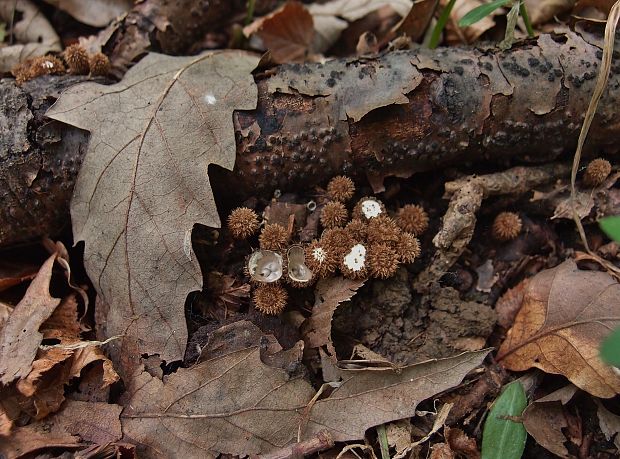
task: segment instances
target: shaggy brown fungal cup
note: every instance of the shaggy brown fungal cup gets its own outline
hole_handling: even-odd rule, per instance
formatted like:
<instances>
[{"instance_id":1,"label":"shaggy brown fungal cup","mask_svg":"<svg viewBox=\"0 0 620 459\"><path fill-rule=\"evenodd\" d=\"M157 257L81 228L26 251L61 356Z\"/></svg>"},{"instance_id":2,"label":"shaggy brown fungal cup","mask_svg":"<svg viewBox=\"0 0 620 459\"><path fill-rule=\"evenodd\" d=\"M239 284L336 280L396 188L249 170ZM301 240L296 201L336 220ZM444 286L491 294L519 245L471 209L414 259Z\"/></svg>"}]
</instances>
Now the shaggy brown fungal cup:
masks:
<instances>
[{"instance_id":1,"label":"shaggy brown fungal cup","mask_svg":"<svg viewBox=\"0 0 620 459\"><path fill-rule=\"evenodd\" d=\"M90 56L89 61L89 66L91 75L96 76L104 76L108 74L110 70L110 62L107 56L100 52L94 54Z\"/></svg>"},{"instance_id":2,"label":"shaggy brown fungal cup","mask_svg":"<svg viewBox=\"0 0 620 459\"><path fill-rule=\"evenodd\" d=\"M506 241L516 238L522 229L522 222L520 217L516 213L510 212L502 212L496 216L492 226L492 234L497 240Z\"/></svg>"},{"instance_id":3,"label":"shaggy brown fungal cup","mask_svg":"<svg viewBox=\"0 0 620 459\"><path fill-rule=\"evenodd\" d=\"M344 203L350 200L353 196L355 191L355 187L353 181L349 177L343 176L336 176L330 180L327 186L327 193L330 198L335 201L343 202Z\"/></svg>"},{"instance_id":4,"label":"shaggy brown fungal cup","mask_svg":"<svg viewBox=\"0 0 620 459\"><path fill-rule=\"evenodd\" d=\"M404 263L413 263L421 254L421 248L419 240L414 236L411 233L403 232L400 237L397 247L397 253L400 261Z\"/></svg>"},{"instance_id":5,"label":"shaggy brown fungal cup","mask_svg":"<svg viewBox=\"0 0 620 459\"><path fill-rule=\"evenodd\" d=\"M347 222L348 218L348 212L345 206L341 202L335 201L327 202L321 211L320 221L324 228L328 229L333 228L340 227L344 226Z\"/></svg>"},{"instance_id":6,"label":"shaggy brown fungal cup","mask_svg":"<svg viewBox=\"0 0 620 459\"><path fill-rule=\"evenodd\" d=\"M245 239L256 233L259 228L259 218L255 211L246 207L240 207L233 210L230 214L227 221L229 230L230 230L232 236L237 239Z\"/></svg>"},{"instance_id":7,"label":"shaggy brown fungal cup","mask_svg":"<svg viewBox=\"0 0 620 459\"><path fill-rule=\"evenodd\" d=\"M383 203L377 199L373 197L365 197L360 199L354 208L351 216L355 219L359 219L365 221L375 218L381 215L384 215L386 211Z\"/></svg>"},{"instance_id":8,"label":"shaggy brown fungal cup","mask_svg":"<svg viewBox=\"0 0 620 459\"><path fill-rule=\"evenodd\" d=\"M584 174L583 178L583 182L585 186L591 187L595 187L601 185L607 178L611 172L612 168L610 162L602 158L598 158L591 161L588 165Z\"/></svg>"},{"instance_id":9,"label":"shaggy brown fungal cup","mask_svg":"<svg viewBox=\"0 0 620 459\"><path fill-rule=\"evenodd\" d=\"M320 240L328 250L334 254L337 259L355 242L344 228L331 228L323 232Z\"/></svg>"},{"instance_id":10,"label":"shaggy brown fungal cup","mask_svg":"<svg viewBox=\"0 0 620 459\"><path fill-rule=\"evenodd\" d=\"M382 279L386 279L394 275L398 267L398 254L388 244L382 243L371 244L367 253L367 261L370 274L374 277Z\"/></svg>"},{"instance_id":11,"label":"shaggy brown fungal cup","mask_svg":"<svg viewBox=\"0 0 620 459\"><path fill-rule=\"evenodd\" d=\"M367 237L368 229L368 225L366 222L359 219L353 219L345 226L345 230L348 235L354 240L359 241L365 241Z\"/></svg>"},{"instance_id":12,"label":"shaggy brown fungal cup","mask_svg":"<svg viewBox=\"0 0 620 459\"><path fill-rule=\"evenodd\" d=\"M282 312L286 307L288 299L288 293L281 285L275 284L264 284L259 286L254 290L252 298L256 309L264 314L271 315L276 315Z\"/></svg>"},{"instance_id":13,"label":"shaggy brown fungal cup","mask_svg":"<svg viewBox=\"0 0 620 459\"><path fill-rule=\"evenodd\" d=\"M283 226L273 223L275 224L267 224L262 230L259 239L260 248L265 250L284 251L287 247L289 238L288 231Z\"/></svg>"},{"instance_id":14,"label":"shaggy brown fungal cup","mask_svg":"<svg viewBox=\"0 0 620 459\"><path fill-rule=\"evenodd\" d=\"M370 244L384 243L394 247L399 243L402 232L394 220L390 217L386 215L381 215L381 216L371 219L368 224L368 232L367 239Z\"/></svg>"},{"instance_id":15,"label":"shaggy brown fungal cup","mask_svg":"<svg viewBox=\"0 0 620 459\"><path fill-rule=\"evenodd\" d=\"M415 236L420 236L428 227L429 219L426 212L422 206L409 204L399 209L396 220L397 224L402 230L412 234Z\"/></svg>"},{"instance_id":16,"label":"shaggy brown fungal cup","mask_svg":"<svg viewBox=\"0 0 620 459\"><path fill-rule=\"evenodd\" d=\"M48 75L61 74L65 72L65 67L61 60L54 56L48 55L29 59L19 64L12 69L12 74L15 76L17 85L41 76Z\"/></svg>"},{"instance_id":17,"label":"shaggy brown fungal cup","mask_svg":"<svg viewBox=\"0 0 620 459\"><path fill-rule=\"evenodd\" d=\"M334 253L324 245L322 241L315 240L305 248L305 263L315 276L322 278L326 277L336 271L338 264Z\"/></svg>"},{"instance_id":18,"label":"shaggy brown fungal cup","mask_svg":"<svg viewBox=\"0 0 620 459\"><path fill-rule=\"evenodd\" d=\"M64 51L63 56L66 64L70 73L77 75L85 75L89 73L90 69L88 53L86 51L83 47L77 44L69 45Z\"/></svg>"},{"instance_id":19,"label":"shaggy brown fungal cup","mask_svg":"<svg viewBox=\"0 0 620 459\"><path fill-rule=\"evenodd\" d=\"M353 279L362 279L368 277L367 256L367 249L365 245L360 243L358 243L351 246L346 250L344 255L340 258L340 269L345 277Z\"/></svg>"}]
</instances>

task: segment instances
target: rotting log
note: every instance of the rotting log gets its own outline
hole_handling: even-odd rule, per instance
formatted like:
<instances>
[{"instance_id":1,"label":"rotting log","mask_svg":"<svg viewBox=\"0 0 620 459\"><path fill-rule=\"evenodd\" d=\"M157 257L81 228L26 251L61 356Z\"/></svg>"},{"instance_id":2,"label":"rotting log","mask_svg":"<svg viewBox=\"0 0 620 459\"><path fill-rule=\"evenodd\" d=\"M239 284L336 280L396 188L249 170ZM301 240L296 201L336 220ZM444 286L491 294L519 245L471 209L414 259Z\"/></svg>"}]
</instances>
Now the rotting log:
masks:
<instances>
[{"instance_id":1,"label":"rotting log","mask_svg":"<svg viewBox=\"0 0 620 459\"><path fill-rule=\"evenodd\" d=\"M256 110L234 113L237 142L237 162L233 173L211 168L216 200L220 189L235 190L241 197L259 193L269 196L277 187L283 191L303 190L325 182L335 174L367 175L376 189L380 189L383 177L391 175L405 176L451 164L490 161L497 163L543 162L574 149L603 52L592 39L573 34L547 35L517 45L510 52L457 48L394 52L373 58L339 59L324 64L286 65L256 73L259 95ZM46 119L43 114L60 90L78 81L75 77L44 77L17 88L12 80L0 81L0 147L0 222L0 245L10 245L46 234L54 235L68 223L68 203L76 174L87 145L86 133ZM620 92L620 66L615 60L610 79L589 135L586 150L602 155L616 154L620 148L620 113L617 109Z\"/></svg>"}]
</instances>

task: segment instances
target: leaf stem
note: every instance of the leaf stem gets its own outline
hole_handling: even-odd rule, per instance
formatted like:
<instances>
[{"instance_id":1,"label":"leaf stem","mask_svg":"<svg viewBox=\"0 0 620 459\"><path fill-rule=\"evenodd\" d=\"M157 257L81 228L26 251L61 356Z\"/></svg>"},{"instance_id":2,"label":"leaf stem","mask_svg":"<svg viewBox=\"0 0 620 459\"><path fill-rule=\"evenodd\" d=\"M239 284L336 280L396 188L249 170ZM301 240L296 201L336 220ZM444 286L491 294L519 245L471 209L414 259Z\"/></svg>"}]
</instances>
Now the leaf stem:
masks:
<instances>
[{"instance_id":1,"label":"leaf stem","mask_svg":"<svg viewBox=\"0 0 620 459\"><path fill-rule=\"evenodd\" d=\"M525 1L521 0L519 10L520 14L523 19L529 38L534 37L534 34L535 35L531 21L529 17L525 3Z\"/></svg>"},{"instance_id":2,"label":"leaf stem","mask_svg":"<svg viewBox=\"0 0 620 459\"><path fill-rule=\"evenodd\" d=\"M444 9L441 14L433 30L429 44L429 49L435 49L438 45L440 40L441 34L446 24L452 10L454 6L456 0L450 0L448 4Z\"/></svg>"}]
</instances>

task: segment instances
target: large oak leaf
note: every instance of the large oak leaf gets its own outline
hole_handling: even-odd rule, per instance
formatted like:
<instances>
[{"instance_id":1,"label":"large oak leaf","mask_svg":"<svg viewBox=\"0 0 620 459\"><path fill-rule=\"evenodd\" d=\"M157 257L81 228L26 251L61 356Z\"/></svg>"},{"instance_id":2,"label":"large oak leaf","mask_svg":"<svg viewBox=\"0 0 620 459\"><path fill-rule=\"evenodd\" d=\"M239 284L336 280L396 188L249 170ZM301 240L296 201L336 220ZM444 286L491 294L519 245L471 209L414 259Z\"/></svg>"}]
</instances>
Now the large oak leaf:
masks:
<instances>
[{"instance_id":1,"label":"large oak leaf","mask_svg":"<svg viewBox=\"0 0 620 459\"><path fill-rule=\"evenodd\" d=\"M295 442L299 433L302 440L310 438L325 430L334 441L361 440L367 429L394 420L414 416L417 404L423 400L459 384L467 373L482 363L489 350L466 353L451 358L429 361L400 368L343 370L337 387L329 396L311 404L316 391L299 372L301 353L280 351L289 355L277 368L264 362L270 360L263 350L273 347L273 337L265 337L255 325L245 320L222 327L214 332L202 354L204 360L189 368L182 368L161 380L144 371L138 373L132 382L121 418L126 441L138 443L143 449L140 457L213 457L219 452L241 455L269 453Z\"/></svg>"},{"instance_id":2,"label":"large oak leaf","mask_svg":"<svg viewBox=\"0 0 620 459\"><path fill-rule=\"evenodd\" d=\"M165 360L182 359L187 338L183 306L187 294L201 286L201 273L191 249L190 234L195 222L218 227L220 223L207 172L210 163L232 170L236 152L232 114L234 110L256 108L257 91L251 72L259 59L241 52L224 52L190 57L178 57L150 54L129 70L121 82L108 86L92 83L75 86L66 91L48 112L48 117L91 131L90 144L77 180L71 205L75 241L85 241L85 266L100 296L110 307L106 322L108 335L124 335L123 346L139 353L158 354Z\"/></svg>"},{"instance_id":3,"label":"large oak leaf","mask_svg":"<svg viewBox=\"0 0 620 459\"><path fill-rule=\"evenodd\" d=\"M620 377L598 357L601 340L620 324L620 285L607 273L579 270L573 260L568 260L555 268L543 271L531 279L524 296L523 304L499 351L498 358L509 370L522 371L535 366L548 373L562 374L578 387L598 397L608 398L620 393Z\"/></svg>"}]
</instances>

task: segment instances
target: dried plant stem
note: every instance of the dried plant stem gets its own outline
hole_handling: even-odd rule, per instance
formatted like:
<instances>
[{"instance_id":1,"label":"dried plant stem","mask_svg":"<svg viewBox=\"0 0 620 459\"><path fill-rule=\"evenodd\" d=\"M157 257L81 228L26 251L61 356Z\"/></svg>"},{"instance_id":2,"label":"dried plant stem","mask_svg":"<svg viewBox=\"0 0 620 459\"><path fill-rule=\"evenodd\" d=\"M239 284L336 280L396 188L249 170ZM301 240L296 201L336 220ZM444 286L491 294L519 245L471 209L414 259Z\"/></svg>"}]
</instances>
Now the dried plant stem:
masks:
<instances>
[{"instance_id":1,"label":"dried plant stem","mask_svg":"<svg viewBox=\"0 0 620 459\"><path fill-rule=\"evenodd\" d=\"M574 220L583 244L587 252L593 259L597 261L616 277L620 279L620 269L608 261L601 258L590 249L585 231L577 210L576 203L576 180L582 154L583 147L601 98L606 87L610 73L611 63L614 47L614 39L618 20L620 17L620 0L617 0L610 11L606 25L605 30L602 64L598 73L595 87L586 112L579 136L573 162L571 173L571 206Z\"/></svg>"}]
</instances>

